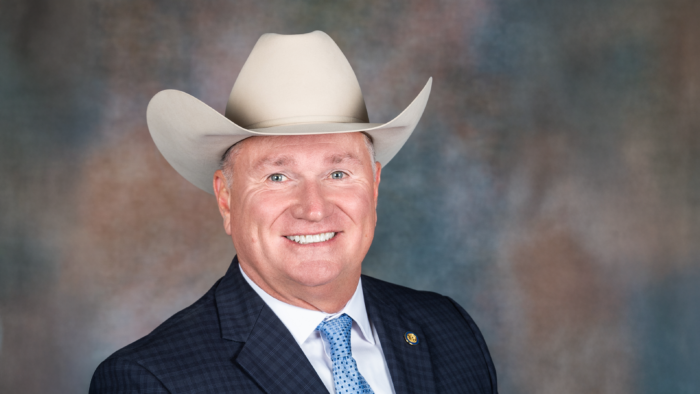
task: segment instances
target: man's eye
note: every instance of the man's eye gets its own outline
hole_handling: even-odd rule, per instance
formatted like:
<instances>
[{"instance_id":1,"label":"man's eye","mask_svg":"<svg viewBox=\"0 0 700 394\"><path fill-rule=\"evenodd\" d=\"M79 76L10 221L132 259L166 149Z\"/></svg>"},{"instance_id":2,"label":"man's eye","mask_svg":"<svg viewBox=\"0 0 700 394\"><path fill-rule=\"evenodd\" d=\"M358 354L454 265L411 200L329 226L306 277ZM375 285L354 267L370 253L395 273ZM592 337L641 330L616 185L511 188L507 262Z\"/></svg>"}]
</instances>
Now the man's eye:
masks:
<instances>
[{"instance_id":1,"label":"man's eye","mask_svg":"<svg viewBox=\"0 0 700 394\"><path fill-rule=\"evenodd\" d=\"M272 174L267 178L274 182L281 182L285 180L286 178L286 176L281 174Z\"/></svg>"},{"instance_id":2,"label":"man's eye","mask_svg":"<svg viewBox=\"0 0 700 394\"><path fill-rule=\"evenodd\" d=\"M341 171L336 171L332 173L331 176L332 179L341 179L344 177L345 173Z\"/></svg>"}]
</instances>

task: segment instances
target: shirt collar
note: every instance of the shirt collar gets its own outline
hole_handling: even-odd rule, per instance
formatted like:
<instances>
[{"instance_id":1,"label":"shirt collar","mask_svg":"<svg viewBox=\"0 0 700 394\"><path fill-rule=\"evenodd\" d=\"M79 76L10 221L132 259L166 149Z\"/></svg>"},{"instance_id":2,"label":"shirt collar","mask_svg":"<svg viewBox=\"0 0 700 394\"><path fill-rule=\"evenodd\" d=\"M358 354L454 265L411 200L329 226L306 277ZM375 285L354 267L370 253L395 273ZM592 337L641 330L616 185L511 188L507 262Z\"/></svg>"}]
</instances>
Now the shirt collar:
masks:
<instances>
[{"instance_id":1,"label":"shirt collar","mask_svg":"<svg viewBox=\"0 0 700 394\"><path fill-rule=\"evenodd\" d=\"M366 310L362 288L361 278L358 282L358 285L354 294L342 310L334 314L329 314L319 311L306 309L288 304L277 299L268 294L249 278L239 265L242 275L246 281L253 289L273 311L288 329L297 343L301 346L322 321L334 319L344 313L351 317L360 329L363 339L369 343L374 344L374 339Z\"/></svg>"}]
</instances>

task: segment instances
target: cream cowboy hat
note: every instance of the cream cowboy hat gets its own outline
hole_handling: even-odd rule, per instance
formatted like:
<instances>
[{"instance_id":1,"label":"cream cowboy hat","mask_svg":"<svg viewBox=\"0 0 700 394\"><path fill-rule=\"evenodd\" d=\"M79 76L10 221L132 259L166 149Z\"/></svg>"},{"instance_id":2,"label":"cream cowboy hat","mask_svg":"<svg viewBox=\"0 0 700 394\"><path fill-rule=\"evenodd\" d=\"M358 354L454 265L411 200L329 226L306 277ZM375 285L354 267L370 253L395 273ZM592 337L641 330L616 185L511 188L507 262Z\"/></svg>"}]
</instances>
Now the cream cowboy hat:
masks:
<instances>
[{"instance_id":1,"label":"cream cowboy hat","mask_svg":"<svg viewBox=\"0 0 700 394\"><path fill-rule=\"evenodd\" d=\"M348 61L333 40L325 32L315 31L307 34L293 35L265 34L260 37L243 67L232 89L224 116L189 94L175 90L165 90L158 93L151 99L147 111L148 128L157 147L173 168L194 185L213 195L212 176L219 167L222 156L229 147L243 139L253 136L300 135L357 132L364 131L372 137L377 161L384 166L394 157L412 133L424 110L430 93L432 78L408 107L394 119L384 124L369 123L367 111L358 81Z\"/></svg>"}]
</instances>

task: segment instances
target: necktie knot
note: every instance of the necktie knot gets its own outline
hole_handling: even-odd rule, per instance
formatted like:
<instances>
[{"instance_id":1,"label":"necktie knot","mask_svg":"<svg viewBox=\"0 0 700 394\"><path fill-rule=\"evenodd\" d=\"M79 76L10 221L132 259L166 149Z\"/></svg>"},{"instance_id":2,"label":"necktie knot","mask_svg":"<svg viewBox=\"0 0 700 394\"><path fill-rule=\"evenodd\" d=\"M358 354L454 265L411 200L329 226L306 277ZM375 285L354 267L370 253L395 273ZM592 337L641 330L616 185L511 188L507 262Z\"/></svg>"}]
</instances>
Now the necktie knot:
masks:
<instances>
[{"instance_id":1,"label":"necktie knot","mask_svg":"<svg viewBox=\"0 0 700 394\"><path fill-rule=\"evenodd\" d=\"M317 329L322 332L328 341L330 346L331 359L334 360L340 357L345 357L352 356L351 345L351 335L352 319L346 314L340 315L340 317L320 323Z\"/></svg>"}]
</instances>

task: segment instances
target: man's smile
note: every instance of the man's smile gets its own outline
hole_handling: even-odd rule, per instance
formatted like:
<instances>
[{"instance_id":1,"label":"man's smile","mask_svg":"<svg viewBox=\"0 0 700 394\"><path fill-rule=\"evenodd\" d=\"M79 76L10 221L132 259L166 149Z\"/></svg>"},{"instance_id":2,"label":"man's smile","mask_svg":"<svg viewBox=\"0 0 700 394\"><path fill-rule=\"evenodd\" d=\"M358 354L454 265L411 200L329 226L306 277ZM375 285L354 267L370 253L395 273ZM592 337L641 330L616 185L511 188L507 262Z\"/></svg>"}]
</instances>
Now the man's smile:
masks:
<instances>
[{"instance_id":1,"label":"man's smile","mask_svg":"<svg viewBox=\"0 0 700 394\"><path fill-rule=\"evenodd\" d=\"M337 233L335 232L328 232L324 233L308 235L296 235L284 236L288 239L299 244L309 244L314 243L325 242L330 240L334 238Z\"/></svg>"}]
</instances>

